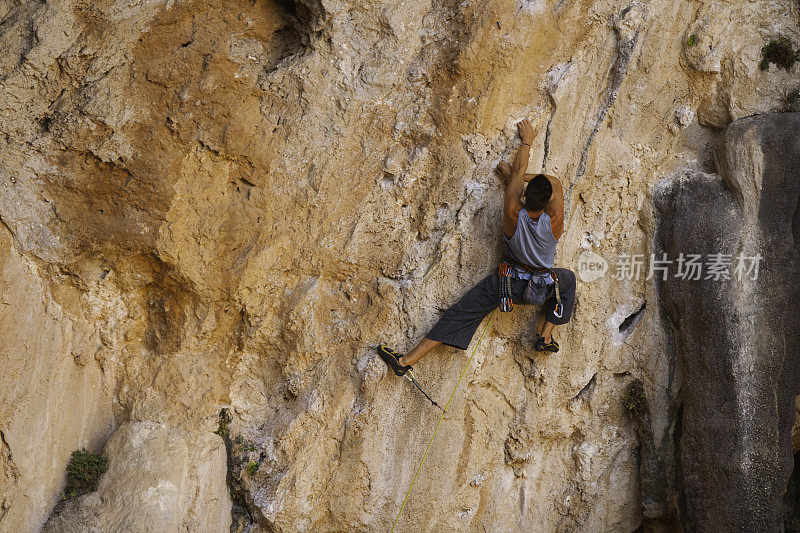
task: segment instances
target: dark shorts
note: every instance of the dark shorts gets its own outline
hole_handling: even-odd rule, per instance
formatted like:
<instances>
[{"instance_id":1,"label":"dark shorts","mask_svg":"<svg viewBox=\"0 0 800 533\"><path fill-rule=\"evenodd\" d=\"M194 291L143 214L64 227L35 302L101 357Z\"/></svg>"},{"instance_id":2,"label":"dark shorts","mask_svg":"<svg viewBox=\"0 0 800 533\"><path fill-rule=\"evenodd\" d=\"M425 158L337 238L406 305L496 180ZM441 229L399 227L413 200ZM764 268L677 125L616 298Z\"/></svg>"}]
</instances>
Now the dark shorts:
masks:
<instances>
[{"instance_id":1,"label":"dark shorts","mask_svg":"<svg viewBox=\"0 0 800 533\"><path fill-rule=\"evenodd\" d=\"M448 309L425 337L459 349L466 350L483 318L499 305L499 274L495 272L486 277L469 291L455 304ZM555 268L559 281L559 287L563 308L562 317L556 317L554 313L556 302L554 284L549 285L544 307L545 317L548 322L557 325L565 324L570 320L575 301L576 281L574 273L568 269ZM528 280L512 278L512 298L515 306L520 305Z\"/></svg>"}]
</instances>

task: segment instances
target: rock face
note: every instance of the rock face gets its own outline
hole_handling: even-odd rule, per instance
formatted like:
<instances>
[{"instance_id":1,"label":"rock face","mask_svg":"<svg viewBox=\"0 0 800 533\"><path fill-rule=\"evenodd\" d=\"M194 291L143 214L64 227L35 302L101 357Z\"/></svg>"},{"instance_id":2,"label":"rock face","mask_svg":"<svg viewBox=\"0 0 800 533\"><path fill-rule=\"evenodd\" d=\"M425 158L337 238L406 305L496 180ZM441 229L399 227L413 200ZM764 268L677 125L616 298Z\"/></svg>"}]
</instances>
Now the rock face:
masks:
<instances>
[{"instance_id":1,"label":"rock face","mask_svg":"<svg viewBox=\"0 0 800 533\"><path fill-rule=\"evenodd\" d=\"M184 434L155 423L141 422L124 424L112 435L103 452L109 461L109 468L102 478L98 490L68 502L44 527L43 532L129 531L134 532L151 530L229 532L231 522L231 500L226 481L227 459L225 447L221 438L215 435L194 435Z\"/></svg>"},{"instance_id":2,"label":"rock face","mask_svg":"<svg viewBox=\"0 0 800 533\"><path fill-rule=\"evenodd\" d=\"M81 311L66 308L59 303L72 298L77 301L81 299L76 290L68 285L57 287L55 295L34 262L19 253L8 230L0 225L0 370L0 503L0 531L26 531L39 525L49 513L64 482L64 468L74 448L100 448L114 429L113 403L114 369L105 359L108 355L99 336L91 325L103 321L108 315L101 302L95 299L96 307L85 306Z\"/></svg>"},{"instance_id":3,"label":"rock face","mask_svg":"<svg viewBox=\"0 0 800 533\"><path fill-rule=\"evenodd\" d=\"M800 325L800 156L800 112L741 119L729 125L721 135L716 157L722 177L687 171L661 190L655 201L659 211L658 242L670 258L683 254L722 254L734 263L728 280L709 272L696 279L667 278L660 287L675 334L683 375L681 399L677 481L683 494L681 509L683 525L690 531L778 531L783 529L783 496L794 467L792 433L795 418L795 399L800 393L800 341L796 333ZM745 268L737 274L732 273L739 263Z\"/></svg>"},{"instance_id":4,"label":"rock face","mask_svg":"<svg viewBox=\"0 0 800 533\"><path fill-rule=\"evenodd\" d=\"M527 116L540 131L529 170L559 175L566 190L567 220L556 264L576 269L587 256L607 265L604 277L582 278L574 321L556 331L562 351L547 357L531 352L539 310L495 315L447 415L398 525L399 531L626 531L673 523L689 494L676 448L689 407L681 407L682 373L669 321L660 310L655 278L645 279L659 219L653 204L654 185L674 174L714 173L713 147L720 130L737 118L786 110L800 68L759 70L764 41L778 33L799 40L795 0L718 1L366 0L358 3L335 0L11 0L0 3L0 290L0 408L0 531L34 531L42 527L58 498L71 450L85 446L99 451L109 437L110 470L97 495L84 497L53 518L49 528L157 521L201 531L226 525L176 495L194 478L217 488L224 481L216 435L222 410L230 414L229 478L237 527L263 531L365 531L390 529L438 416L408 384L388 374L373 350L380 341L408 350L461 294L495 267L503 249L500 220L504 184L491 170L518 148L514 123ZM468 357L452 349L439 349L417 365L417 375L437 400L449 396ZM626 415L621 398L633 379L643 381L649 420L634 422ZM166 508L134 516L125 513L162 481L177 489L163 497ZM151 453L170 468L146 469L129 495L119 477ZM703 193L754 207L759 185L744 181L734 195ZM768 424L784 428L777 411ZM619 256L638 258L628 269Z\"/></svg>"}]
</instances>

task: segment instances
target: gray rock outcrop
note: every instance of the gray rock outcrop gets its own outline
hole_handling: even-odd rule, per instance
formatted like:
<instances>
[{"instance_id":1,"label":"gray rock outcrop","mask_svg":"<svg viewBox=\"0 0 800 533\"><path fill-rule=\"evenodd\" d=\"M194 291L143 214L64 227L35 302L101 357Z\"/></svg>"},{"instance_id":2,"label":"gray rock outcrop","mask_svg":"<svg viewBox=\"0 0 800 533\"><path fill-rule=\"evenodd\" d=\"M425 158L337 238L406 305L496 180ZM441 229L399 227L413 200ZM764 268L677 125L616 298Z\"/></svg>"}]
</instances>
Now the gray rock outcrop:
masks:
<instances>
[{"instance_id":1,"label":"gray rock outcrop","mask_svg":"<svg viewBox=\"0 0 800 533\"><path fill-rule=\"evenodd\" d=\"M792 429L795 419L795 398L800 392L800 287L800 206L800 112L749 117L735 121L722 133L715 153L720 176L687 171L663 186L654 199L659 213L657 243L670 258L700 253L707 268L716 253L721 261L730 260L730 280L708 269L696 279L671 276L660 283L661 296L674 331L683 378L676 459L681 518L687 531L782 531L782 500L793 466Z\"/></svg>"}]
</instances>

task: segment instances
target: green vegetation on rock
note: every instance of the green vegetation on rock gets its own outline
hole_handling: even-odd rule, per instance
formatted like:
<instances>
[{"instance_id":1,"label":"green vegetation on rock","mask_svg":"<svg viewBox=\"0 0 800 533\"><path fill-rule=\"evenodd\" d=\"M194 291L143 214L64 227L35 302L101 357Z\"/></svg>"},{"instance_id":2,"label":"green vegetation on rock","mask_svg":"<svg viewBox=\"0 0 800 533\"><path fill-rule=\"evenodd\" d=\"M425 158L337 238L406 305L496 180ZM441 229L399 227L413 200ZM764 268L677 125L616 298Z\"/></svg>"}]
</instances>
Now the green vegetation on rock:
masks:
<instances>
[{"instance_id":1,"label":"green vegetation on rock","mask_svg":"<svg viewBox=\"0 0 800 533\"><path fill-rule=\"evenodd\" d=\"M769 43L762 47L762 60L759 67L763 70L767 70L772 62L788 70L793 66L796 61L800 59L800 50L795 51L792 46L790 39L784 36L769 41Z\"/></svg>"},{"instance_id":2,"label":"green vegetation on rock","mask_svg":"<svg viewBox=\"0 0 800 533\"><path fill-rule=\"evenodd\" d=\"M218 429L214 432L224 438L229 435L229 429L228 425L231 423L232 418L227 409L221 409L219 416L219 420Z\"/></svg>"},{"instance_id":3,"label":"green vegetation on rock","mask_svg":"<svg viewBox=\"0 0 800 533\"><path fill-rule=\"evenodd\" d=\"M642 412L646 408L647 404L642 381L637 379L631 382L627 387L626 392L623 398L623 404L627 412L631 414L636 415Z\"/></svg>"},{"instance_id":4,"label":"green vegetation on rock","mask_svg":"<svg viewBox=\"0 0 800 533\"><path fill-rule=\"evenodd\" d=\"M67 483L62 498L66 500L97 490L99 480L107 469L107 458L98 453L88 452L85 449L73 451L69 464L67 466Z\"/></svg>"}]
</instances>

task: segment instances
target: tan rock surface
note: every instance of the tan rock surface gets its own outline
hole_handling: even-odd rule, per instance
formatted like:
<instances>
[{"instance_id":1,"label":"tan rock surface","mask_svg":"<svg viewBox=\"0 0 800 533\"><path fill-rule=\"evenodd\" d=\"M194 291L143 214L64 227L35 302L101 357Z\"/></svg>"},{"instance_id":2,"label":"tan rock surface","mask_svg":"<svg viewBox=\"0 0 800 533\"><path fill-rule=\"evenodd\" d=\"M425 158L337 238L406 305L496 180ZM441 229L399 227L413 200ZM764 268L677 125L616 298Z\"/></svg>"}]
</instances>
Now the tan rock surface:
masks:
<instances>
[{"instance_id":1,"label":"tan rock surface","mask_svg":"<svg viewBox=\"0 0 800 533\"><path fill-rule=\"evenodd\" d=\"M103 302L95 301L97 307L80 306L81 294L67 283L61 288L57 281L48 287L49 275L43 273L35 263L19 254L7 229L0 225L0 374L0 528L3 532L36 530L46 518L62 487L64 470L72 452L76 448L101 446L113 430L113 374L104 361L105 346L102 339L104 317ZM94 316L84 314L91 309Z\"/></svg>"},{"instance_id":2,"label":"tan rock surface","mask_svg":"<svg viewBox=\"0 0 800 533\"><path fill-rule=\"evenodd\" d=\"M187 434L156 423L139 422L123 424L110 439L103 451L110 463L96 491L72 500L59 509L44 528L44 532L126 531L130 532L163 531L194 531L229 532L231 517L231 500L225 480L227 467L225 447L220 437L212 434Z\"/></svg>"},{"instance_id":3,"label":"tan rock surface","mask_svg":"<svg viewBox=\"0 0 800 533\"><path fill-rule=\"evenodd\" d=\"M210 434L223 407L232 413L231 434L255 443L260 469L237 479L258 530L293 531L389 530L439 415L406 383L389 376L373 349L382 340L407 350L468 287L493 269L502 251L500 221L503 185L491 169L516 149L514 123L528 116L541 131L529 170L556 174L566 186L567 222L556 263L573 268L588 249L613 262L618 254L650 254L655 228L651 187L683 166L713 173L711 148L717 130L736 117L783 109L782 94L796 85L797 69L759 71L760 50L766 38L782 33L797 39L798 7L793 0L662 2L501 0L488 2L261 0L13 1L0 5L0 96L0 217L13 236L3 254L12 309L0 308L1 352L14 370L1 377L0 530L36 530L55 503L70 450L84 444L95 449L123 421L157 423L159 432ZM494 317L441 429L399 524L399 531L633 531L642 521L636 427L624 414L620 398L633 376L643 379L650 402L655 448L669 460L680 376L652 281L613 279L613 267L603 279L580 283L575 321L557 330L560 354L544 357L531 352L538 312L529 308ZM447 398L468 355L442 348L419 364L417 372L435 398ZM194 531L206 520L173 500L166 519ZM112 521L118 508L88 495L96 511ZM174 482L192 470L188 464L162 473ZM139 499L114 482L115 502ZM35 507L25 501L26 486L36 486ZM216 467L202 479L221 481ZM632 326L624 322L648 303ZM46 433L47 450L33 451Z\"/></svg>"}]
</instances>

